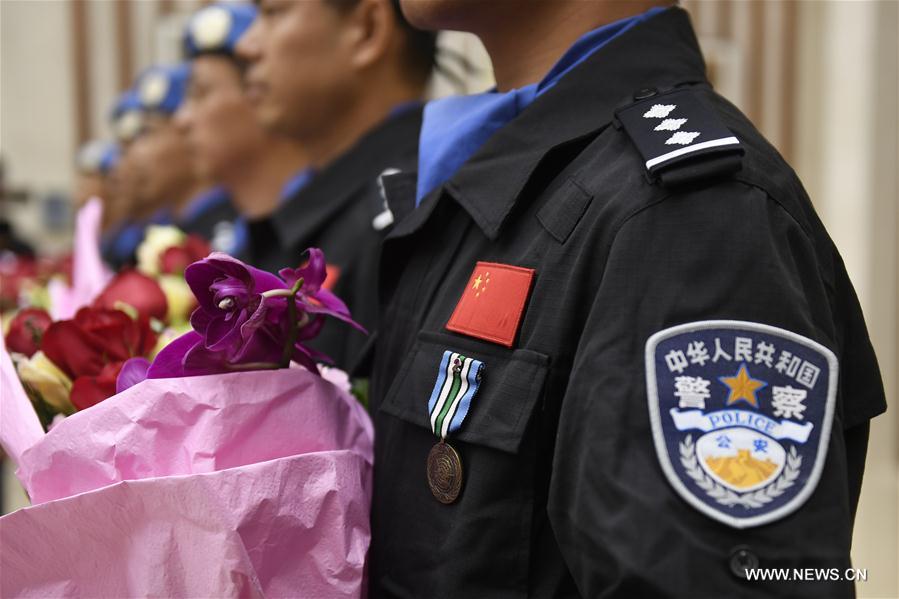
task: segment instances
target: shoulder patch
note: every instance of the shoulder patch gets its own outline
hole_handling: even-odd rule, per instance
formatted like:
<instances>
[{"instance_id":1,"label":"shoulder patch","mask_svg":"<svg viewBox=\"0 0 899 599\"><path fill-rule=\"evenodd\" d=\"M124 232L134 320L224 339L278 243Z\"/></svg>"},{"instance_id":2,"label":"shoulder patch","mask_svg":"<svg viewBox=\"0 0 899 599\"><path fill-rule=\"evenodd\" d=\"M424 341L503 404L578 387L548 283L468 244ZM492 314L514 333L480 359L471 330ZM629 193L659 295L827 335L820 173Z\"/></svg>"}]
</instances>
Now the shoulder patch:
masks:
<instances>
[{"instance_id":1,"label":"shoulder patch","mask_svg":"<svg viewBox=\"0 0 899 599\"><path fill-rule=\"evenodd\" d=\"M645 166L651 177L660 179L664 185L671 186L711 177L729 174L739 170L744 149L739 140L723 125L715 112L702 101L694 90L683 89L664 93L641 93L637 102L616 111L616 118L623 127L643 157Z\"/></svg>"},{"instance_id":2,"label":"shoulder patch","mask_svg":"<svg viewBox=\"0 0 899 599\"><path fill-rule=\"evenodd\" d=\"M709 517L736 528L759 526L784 517L800 508L816 488L824 465L833 418L838 376L837 358L829 349L807 338L779 328L751 322L729 321L702 321L672 327L656 333L648 341L645 352L648 405L657 456L668 481L686 502Z\"/></svg>"}]
</instances>

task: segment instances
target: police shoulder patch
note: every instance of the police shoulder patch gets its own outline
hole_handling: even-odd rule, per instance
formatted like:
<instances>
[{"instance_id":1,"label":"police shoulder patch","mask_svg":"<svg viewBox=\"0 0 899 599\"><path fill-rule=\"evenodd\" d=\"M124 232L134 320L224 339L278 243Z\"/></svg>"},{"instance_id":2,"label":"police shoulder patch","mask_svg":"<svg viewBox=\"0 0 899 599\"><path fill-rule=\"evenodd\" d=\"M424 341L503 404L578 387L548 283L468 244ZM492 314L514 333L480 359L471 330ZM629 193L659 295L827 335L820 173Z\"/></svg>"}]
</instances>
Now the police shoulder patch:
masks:
<instances>
[{"instance_id":1,"label":"police shoulder patch","mask_svg":"<svg viewBox=\"0 0 899 599\"><path fill-rule=\"evenodd\" d=\"M660 179L664 185L675 185L715 175L729 174L740 169L744 150L738 138L722 124L716 113L693 90L686 88L660 94L653 90L644 90L638 93L634 103L616 111L616 117L642 155L645 166L651 177Z\"/></svg>"},{"instance_id":2,"label":"police shoulder patch","mask_svg":"<svg viewBox=\"0 0 899 599\"><path fill-rule=\"evenodd\" d=\"M649 411L657 456L668 481L688 503L710 517L738 529L770 523L797 510L814 491L824 465L832 423L837 386L838 364L836 356L826 347L790 331L758 323L720 320L689 323L660 331L647 340L645 356Z\"/></svg>"}]
</instances>

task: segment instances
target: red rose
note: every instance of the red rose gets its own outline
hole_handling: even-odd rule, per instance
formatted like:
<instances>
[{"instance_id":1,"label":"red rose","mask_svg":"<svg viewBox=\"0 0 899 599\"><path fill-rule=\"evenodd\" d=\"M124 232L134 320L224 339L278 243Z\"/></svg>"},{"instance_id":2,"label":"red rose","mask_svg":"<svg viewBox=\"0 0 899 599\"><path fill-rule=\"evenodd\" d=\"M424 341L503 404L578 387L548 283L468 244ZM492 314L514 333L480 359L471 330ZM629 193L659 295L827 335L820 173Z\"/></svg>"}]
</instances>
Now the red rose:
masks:
<instances>
[{"instance_id":1,"label":"red rose","mask_svg":"<svg viewBox=\"0 0 899 599\"><path fill-rule=\"evenodd\" d=\"M188 236L182 245L169 247L162 254L160 258L160 272L164 274L176 274L183 275L185 270L189 265L202 259L209 255L211 248L208 242L198 235L193 234Z\"/></svg>"},{"instance_id":2,"label":"red rose","mask_svg":"<svg viewBox=\"0 0 899 599\"><path fill-rule=\"evenodd\" d=\"M116 394L116 382L119 372L123 366L124 362L114 362L104 366L98 376L82 376L74 380L70 396L70 400L78 411L94 405Z\"/></svg>"},{"instance_id":3,"label":"red rose","mask_svg":"<svg viewBox=\"0 0 899 599\"><path fill-rule=\"evenodd\" d=\"M6 345L9 350L20 353L30 357L40 349L42 335L52 322L52 318L46 311L36 308L26 308L17 313L11 322L6 337Z\"/></svg>"},{"instance_id":4,"label":"red rose","mask_svg":"<svg viewBox=\"0 0 899 599\"><path fill-rule=\"evenodd\" d=\"M49 280L52 276L59 275L63 276L67 283L71 283L72 280L73 266L74 261L72 252L67 254L53 258L49 257L41 257L37 259L38 279L42 281Z\"/></svg>"},{"instance_id":5,"label":"red rose","mask_svg":"<svg viewBox=\"0 0 899 599\"><path fill-rule=\"evenodd\" d=\"M83 409L115 394L116 377L124 362L132 357L146 355L156 344L156 334L150 329L147 317L142 315L136 321L120 310L90 307L79 310L74 319L52 323L44 333L41 348L46 356L73 380L71 401L79 409Z\"/></svg>"},{"instance_id":6,"label":"red rose","mask_svg":"<svg viewBox=\"0 0 899 599\"><path fill-rule=\"evenodd\" d=\"M135 308L142 316L164 320L168 311L168 305L165 295L159 285L154 279L134 270L125 270L115 276L97 298L94 303L94 307L100 308L115 309L118 301Z\"/></svg>"},{"instance_id":7,"label":"red rose","mask_svg":"<svg viewBox=\"0 0 899 599\"><path fill-rule=\"evenodd\" d=\"M136 321L120 310L87 307L79 310L73 319L54 323L45 331L41 347L47 357L73 379L83 375L97 376L106 364L113 362L122 362L132 357L144 355L154 347L157 337L150 328L146 317L139 317Z\"/></svg>"},{"instance_id":8,"label":"red rose","mask_svg":"<svg viewBox=\"0 0 899 599\"><path fill-rule=\"evenodd\" d=\"M30 281L34 281L38 276L37 265L34 259L19 256L9 260L0 260L0 311L6 311L17 307L21 288Z\"/></svg>"}]
</instances>

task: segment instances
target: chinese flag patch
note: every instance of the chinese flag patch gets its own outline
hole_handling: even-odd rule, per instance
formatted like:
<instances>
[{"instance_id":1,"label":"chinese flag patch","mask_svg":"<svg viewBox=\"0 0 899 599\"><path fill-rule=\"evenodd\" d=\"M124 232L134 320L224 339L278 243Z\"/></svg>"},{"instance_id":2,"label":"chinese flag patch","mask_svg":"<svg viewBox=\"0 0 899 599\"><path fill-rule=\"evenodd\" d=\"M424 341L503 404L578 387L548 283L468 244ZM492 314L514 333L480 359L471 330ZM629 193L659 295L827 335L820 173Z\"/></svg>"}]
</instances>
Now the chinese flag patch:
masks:
<instances>
[{"instance_id":1,"label":"chinese flag patch","mask_svg":"<svg viewBox=\"0 0 899 599\"><path fill-rule=\"evenodd\" d=\"M531 269L496 263L478 262L464 291L453 313L446 326L448 330L500 344L512 348L528 296L535 271Z\"/></svg>"}]
</instances>

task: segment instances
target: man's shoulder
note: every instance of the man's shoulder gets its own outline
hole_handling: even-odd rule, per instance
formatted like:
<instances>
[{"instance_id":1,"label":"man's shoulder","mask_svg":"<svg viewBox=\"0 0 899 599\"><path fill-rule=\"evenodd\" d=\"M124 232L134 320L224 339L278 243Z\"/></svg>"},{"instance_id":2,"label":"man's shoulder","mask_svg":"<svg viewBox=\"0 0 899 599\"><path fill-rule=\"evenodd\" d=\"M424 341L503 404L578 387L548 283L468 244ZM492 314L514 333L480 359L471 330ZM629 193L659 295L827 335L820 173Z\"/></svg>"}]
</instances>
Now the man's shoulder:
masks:
<instances>
[{"instance_id":1,"label":"man's shoulder","mask_svg":"<svg viewBox=\"0 0 899 599\"><path fill-rule=\"evenodd\" d=\"M795 172L780 153L736 106L707 86L686 87L619 110L614 123L592 141L562 175L564 182L593 198L591 209L600 228L613 232L634 215L676 201L678 210L685 212L704 209L701 201L691 204L691 198L714 196L723 204L732 208L735 220L755 202L774 202L810 236L816 236L820 225L805 191Z\"/></svg>"}]
</instances>

